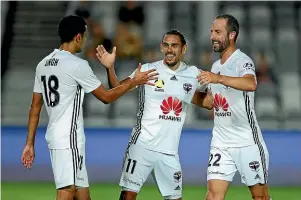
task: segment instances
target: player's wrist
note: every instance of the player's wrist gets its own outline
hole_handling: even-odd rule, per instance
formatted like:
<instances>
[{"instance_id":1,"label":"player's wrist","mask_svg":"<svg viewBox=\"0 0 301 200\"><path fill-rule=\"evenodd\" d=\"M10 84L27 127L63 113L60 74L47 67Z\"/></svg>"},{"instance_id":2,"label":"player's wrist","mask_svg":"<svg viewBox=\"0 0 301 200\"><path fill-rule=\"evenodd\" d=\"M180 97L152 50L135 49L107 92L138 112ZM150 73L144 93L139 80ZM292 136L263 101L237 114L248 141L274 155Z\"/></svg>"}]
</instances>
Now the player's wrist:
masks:
<instances>
[{"instance_id":1,"label":"player's wrist","mask_svg":"<svg viewBox=\"0 0 301 200\"><path fill-rule=\"evenodd\" d=\"M110 66L105 66L107 71L108 71L111 72L109 71L114 71L114 65L108 65Z\"/></svg>"},{"instance_id":2,"label":"player's wrist","mask_svg":"<svg viewBox=\"0 0 301 200\"><path fill-rule=\"evenodd\" d=\"M26 142L26 146L34 146L34 142L35 144L34 140L27 140Z\"/></svg>"},{"instance_id":3,"label":"player's wrist","mask_svg":"<svg viewBox=\"0 0 301 200\"><path fill-rule=\"evenodd\" d=\"M222 75L218 75L217 82L217 83L222 84L223 84L223 82L224 76Z\"/></svg>"},{"instance_id":4,"label":"player's wrist","mask_svg":"<svg viewBox=\"0 0 301 200\"><path fill-rule=\"evenodd\" d=\"M136 80L135 81L135 77L134 77L132 78L131 78L129 82L130 86L130 88L133 88L137 86L138 84Z\"/></svg>"}]
</instances>

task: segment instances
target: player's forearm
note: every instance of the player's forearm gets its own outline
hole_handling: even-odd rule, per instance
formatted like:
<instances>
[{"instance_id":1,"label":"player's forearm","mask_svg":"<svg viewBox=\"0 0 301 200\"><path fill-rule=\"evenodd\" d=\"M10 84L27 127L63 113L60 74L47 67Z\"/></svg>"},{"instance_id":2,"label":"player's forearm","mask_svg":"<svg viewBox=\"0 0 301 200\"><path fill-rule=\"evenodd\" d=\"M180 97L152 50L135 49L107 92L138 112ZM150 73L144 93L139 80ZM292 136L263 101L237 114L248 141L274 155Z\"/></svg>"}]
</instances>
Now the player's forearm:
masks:
<instances>
[{"instance_id":1,"label":"player's forearm","mask_svg":"<svg viewBox=\"0 0 301 200\"><path fill-rule=\"evenodd\" d=\"M209 109L207 110L211 110L213 107L213 99L212 95L207 93L208 94L204 93L198 92L196 93L195 93L193 98L192 101L193 104L199 107Z\"/></svg>"},{"instance_id":2,"label":"player's forearm","mask_svg":"<svg viewBox=\"0 0 301 200\"><path fill-rule=\"evenodd\" d=\"M114 67L113 67L109 69L105 69L107 70L107 74L109 86L110 88L114 88L120 86L121 84L115 72Z\"/></svg>"},{"instance_id":3,"label":"player's forearm","mask_svg":"<svg viewBox=\"0 0 301 200\"><path fill-rule=\"evenodd\" d=\"M221 75L220 76L218 82L219 83L232 88L243 91L255 91L257 86L256 81L254 78L248 77L232 77Z\"/></svg>"},{"instance_id":4,"label":"player's forearm","mask_svg":"<svg viewBox=\"0 0 301 200\"><path fill-rule=\"evenodd\" d=\"M28 145L34 145L35 141L35 137L37 128L39 122L40 110L42 109L31 107L29 115L28 129L28 133L26 143Z\"/></svg>"},{"instance_id":5,"label":"player's forearm","mask_svg":"<svg viewBox=\"0 0 301 200\"><path fill-rule=\"evenodd\" d=\"M104 104L105 103L111 103L118 99L120 97L124 94L129 91L136 86L136 85L132 79L129 79L129 80L122 84L112 89L108 90L108 92L106 96Z\"/></svg>"},{"instance_id":6,"label":"player's forearm","mask_svg":"<svg viewBox=\"0 0 301 200\"><path fill-rule=\"evenodd\" d=\"M207 108L205 109L211 110L213 107L213 99L212 95L207 93L207 94L204 99L202 103L202 107Z\"/></svg>"}]
</instances>

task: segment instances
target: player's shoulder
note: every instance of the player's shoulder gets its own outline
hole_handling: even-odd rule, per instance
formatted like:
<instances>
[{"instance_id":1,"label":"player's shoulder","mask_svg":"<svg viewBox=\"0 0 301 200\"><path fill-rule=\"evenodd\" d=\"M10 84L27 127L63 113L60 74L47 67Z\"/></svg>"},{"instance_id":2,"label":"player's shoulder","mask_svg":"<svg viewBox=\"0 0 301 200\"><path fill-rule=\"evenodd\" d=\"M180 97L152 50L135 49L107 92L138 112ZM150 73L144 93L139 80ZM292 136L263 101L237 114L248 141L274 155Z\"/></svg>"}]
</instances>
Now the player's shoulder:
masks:
<instances>
[{"instance_id":1,"label":"player's shoulder","mask_svg":"<svg viewBox=\"0 0 301 200\"><path fill-rule=\"evenodd\" d=\"M212 65L211 71L215 69L216 67L220 66L221 60L222 59L219 59L215 61Z\"/></svg>"},{"instance_id":2,"label":"player's shoulder","mask_svg":"<svg viewBox=\"0 0 301 200\"><path fill-rule=\"evenodd\" d=\"M237 52L234 57L234 63L235 63L240 66L242 65L246 65L244 64L248 63L246 64L250 64L254 65L254 63L251 57L250 57L245 53L241 51L238 48Z\"/></svg>"},{"instance_id":3,"label":"player's shoulder","mask_svg":"<svg viewBox=\"0 0 301 200\"><path fill-rule=\"evenodd\" d=\"M88 61L85 60L75 55L71 54L67 54L63 57L62 58L66 64L66 65L71 66L80 66L78 67L82 66L86 67L90 65L89 64Z\"/></svg>"},{"instance_id":4,"label":"player's shoulder","mask_svg":"<svg viewBox=\"0 0 301 200\"><path fill-rule=\"evenodd\" d=\"M192 75L194 77L200 73L200 69L196 66L194 65L189 65L183 62L182 63L184 67L184 70L188 73Z\"/></svg>"},{"instance_id":5,"label":"player's shoulder","mask_svg":"<svg viewBox=\"0 0 301 200\"><path fill-rule=\"evenodd\" d=\"M159 61L152 62L144 64L146 66L143 66L147 69L145 70L152 69L158 69L163 66L163 60L159 60Z\"/></svg>"},{"instance_id":6,"label":"player's shoulder","mask_svg":"<svg viewBox=\"0 0 301 200\"><path fill-rule=\"evenodd\" d=\"M56 51L54 51L52 52L46 56L37 64L36 69L37 73L40 69L41 71L41 67L45 66L47 60L48 60L54 55L52 54Z\"/></svg>"}]
</instances>

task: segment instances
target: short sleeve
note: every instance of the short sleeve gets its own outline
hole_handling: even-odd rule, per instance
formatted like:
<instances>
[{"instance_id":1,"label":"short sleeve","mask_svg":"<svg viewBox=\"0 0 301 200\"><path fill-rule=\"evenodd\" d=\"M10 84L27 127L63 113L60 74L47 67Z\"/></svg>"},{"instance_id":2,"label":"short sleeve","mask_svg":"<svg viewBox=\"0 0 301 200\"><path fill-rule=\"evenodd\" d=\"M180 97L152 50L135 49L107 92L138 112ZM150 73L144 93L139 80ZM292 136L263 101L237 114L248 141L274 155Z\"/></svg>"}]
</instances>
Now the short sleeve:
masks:
<instances>
[{"instance_id":1,"label":"short sleeve","mask_svg":"<svg viewBox=\"0 0 301 200\"><path fill-rule=\"evenodd\" d=\"M249 74L255 75L255 66L252 60L247 58L243 58L245 59L239 59L241 60L237 61L237 68L239 76L239 77L243 77L244 75Z\"/></svg>"},{"instance_id":2,"label":"short sleeve","mask_svg":"<svg viewBox=\"0 0 301 200\"><path fill-rule=\"evenodd\" d=\"M73 77L80 86L84 89L85 93L89 93L97 88L101 85L101 81L96 77L88 63L86 61L80 63L76 66L76 70L74 71L72 75Z\"/></svg>"},{"instance_id":3,"label":"short sleeve","mask_svg":"<svg viewBox=\"0 0 301 200\"><path fill-rule=\"evenodd\" d=\"M35 75L35 79L33 92L36 93L42 93L42 92L39 79L38 79L37 75Z\"/></svg>"}]
</instances>

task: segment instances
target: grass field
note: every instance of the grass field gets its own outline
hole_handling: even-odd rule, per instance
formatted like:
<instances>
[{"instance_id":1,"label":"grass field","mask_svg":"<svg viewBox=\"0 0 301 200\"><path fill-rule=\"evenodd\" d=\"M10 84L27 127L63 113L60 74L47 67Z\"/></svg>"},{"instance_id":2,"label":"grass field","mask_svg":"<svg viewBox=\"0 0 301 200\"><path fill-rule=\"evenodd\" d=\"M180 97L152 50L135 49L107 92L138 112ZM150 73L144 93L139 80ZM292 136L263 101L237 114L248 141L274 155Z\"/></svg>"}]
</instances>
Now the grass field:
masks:
<instances>
[{"instance_id":1,"label":"grass field","mask_svg":"<svg viewBox=\"0 0 301 200\"><path fill-rule=\"evenodd\" d=\"M55 186L51 183L1 183L1 200L55 200ZM91 184L91 196L93 200L119 200L119 189L118 185L102 184ZM301 200L301 188L295 187L274 187L269 190L274 200ZM183 199L188 200L205 200L206 188L202 186L185 186L183 192ZM251 200L248 189L245 187L238 187L232 186L227 195L227 200ZM156 187L153 185L145 185L142 190L137 199L144 200L162 200L162 198Z\"/></svg>"}]
</instances>

